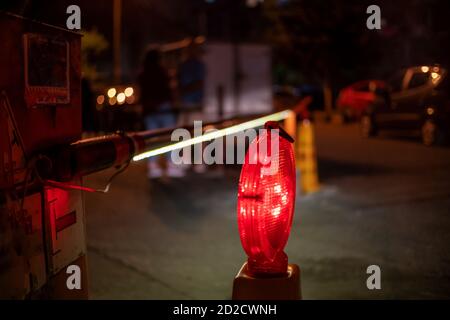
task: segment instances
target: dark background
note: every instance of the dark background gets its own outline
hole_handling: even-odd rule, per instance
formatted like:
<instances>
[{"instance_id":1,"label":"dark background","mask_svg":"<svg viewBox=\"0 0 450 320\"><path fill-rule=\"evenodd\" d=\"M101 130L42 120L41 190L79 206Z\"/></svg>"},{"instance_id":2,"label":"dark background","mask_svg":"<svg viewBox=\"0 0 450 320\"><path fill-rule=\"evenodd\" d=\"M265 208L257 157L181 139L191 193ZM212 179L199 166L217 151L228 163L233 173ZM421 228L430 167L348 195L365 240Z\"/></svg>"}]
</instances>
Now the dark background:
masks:
<instances>
[{"instance_id":1,"label":"dark background","mask_svg":"<svg viewBox=\"0 0 450 320\"><path fill-rule=\"evenodd\" d=\"M449 0L353 1L323 0L312 1L290 0L266 0L254 7L248 7L245 0L200 0L178 1L128 0L122 2L122 62L125 81L134 79L140 63L142 54L148 43L176 41L188 36L205 35L209 41L226 41L267 43L273 48L274 82L278 84L298 85L307 83L320 85L324 80L329 81L335 91L346 85L362 79L387 77L400 68L413 65L434 64L448 65L450 57L450 29L448 24ZM105 78L110 78L112 67L112 1L64 0L60 1L38 0L22 1L2 1L0 8L42 21L65 27L67 5L76 4L81 8L82 29L87 30L95 29L109 41L109 48L96 58L96 64ZM367 30L366 25L366 7L371 4L377 4L381 7L382 27L381 31Z\"/></svg>"}]
</instances>

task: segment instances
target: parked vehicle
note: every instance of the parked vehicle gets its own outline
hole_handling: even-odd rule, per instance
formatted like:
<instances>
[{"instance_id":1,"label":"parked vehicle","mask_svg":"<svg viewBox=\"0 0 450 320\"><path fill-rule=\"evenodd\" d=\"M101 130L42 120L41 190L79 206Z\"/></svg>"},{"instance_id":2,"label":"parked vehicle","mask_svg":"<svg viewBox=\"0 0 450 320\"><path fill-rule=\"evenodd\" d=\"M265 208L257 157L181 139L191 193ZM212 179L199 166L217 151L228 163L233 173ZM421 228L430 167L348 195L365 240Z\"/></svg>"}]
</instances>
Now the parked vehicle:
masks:
<instances>
[{"instance_id":1,"label":"parked vehicle","mask_svg":"<svg viewBox=\"0 0 450 320\"><path fill-rule=\"evenodd\" d=\"M378 94L375 100L364 113L361 119L361 132L366 137L375 135L381 130L401 130L421 137L424 144L428 146L438 144L443 144L449 136L450 122L450 88L447 70L439 66L418 66L399 71L389 80L386 89Z\"/></svg>"},{"instance_id":2,"label":"parked vehicle","mask_svg":"<svg viewBox=\"0 0 450 320\"><path fill-rule=\"evenodd\" d=\"M345 121L359 120L362 115L368 107L374 103L378 92L383 92L386 88L386 83L379 80L364 80L355 83L342 89L339 93L336 103L337 109L343 116Z\"/></svg>"}]
</instances>

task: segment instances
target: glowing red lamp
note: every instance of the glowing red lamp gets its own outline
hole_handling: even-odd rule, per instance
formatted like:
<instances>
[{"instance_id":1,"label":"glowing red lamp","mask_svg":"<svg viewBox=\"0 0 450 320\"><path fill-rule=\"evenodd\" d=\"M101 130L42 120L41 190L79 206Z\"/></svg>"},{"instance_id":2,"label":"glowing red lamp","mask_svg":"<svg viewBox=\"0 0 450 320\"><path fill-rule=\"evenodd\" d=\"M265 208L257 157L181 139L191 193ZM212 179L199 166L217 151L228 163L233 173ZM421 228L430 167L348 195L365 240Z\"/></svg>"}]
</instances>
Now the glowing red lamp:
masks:
<instances>
[{"instance_id":1,"label":"glowing red lamp","mask_svg":"<svg viewBox=\"0 0 450 320\"><path fill-rule=\"evenodd\" d=\"M238 205L237 209L240 238L244 249L248 256L247 267L250 274L257 277L269 277L286 275L288 268L288 259L283 250L287 242L292 223L295 203L296 181L295 163L292 139L275 123L266 123L266 129L274 128L279 129L279 134L275 134L270 130L265 130L252 142L246 155L240 176L238 194ZM278 142L278 148L276 148L274 142Z\"/></svg>"}]
</instances>

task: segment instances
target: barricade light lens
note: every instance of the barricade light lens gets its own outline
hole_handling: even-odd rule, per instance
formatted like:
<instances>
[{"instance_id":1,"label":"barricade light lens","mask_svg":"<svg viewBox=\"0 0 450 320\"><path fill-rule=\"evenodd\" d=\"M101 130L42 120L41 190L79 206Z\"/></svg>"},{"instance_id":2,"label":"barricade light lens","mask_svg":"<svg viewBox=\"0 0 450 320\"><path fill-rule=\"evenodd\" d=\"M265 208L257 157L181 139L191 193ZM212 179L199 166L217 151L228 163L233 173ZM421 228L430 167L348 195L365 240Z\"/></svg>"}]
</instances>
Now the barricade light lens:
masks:
<instances>
[{"instance_id":1,"label":"barricade light lens","mask_svg":"<svg viewBox=\"0 0 450 320\"><path fill-rule=\"evenodd\" d=\"M248 269L251 274L257 276L269 276L284 275L287 271L288 262L287 257L283 250L287 242L292 223L295 201L296 180L294 154L292 144L284 138L270 131L264 130L251 144L245 158L240 177L238 191L238 205L237 209L239 232L242 245L248 256ZM272 147L271 139L279 139L279 144L278 150ZM269 152L261 152L262 148Z\"/></svg>"}]
</instances>

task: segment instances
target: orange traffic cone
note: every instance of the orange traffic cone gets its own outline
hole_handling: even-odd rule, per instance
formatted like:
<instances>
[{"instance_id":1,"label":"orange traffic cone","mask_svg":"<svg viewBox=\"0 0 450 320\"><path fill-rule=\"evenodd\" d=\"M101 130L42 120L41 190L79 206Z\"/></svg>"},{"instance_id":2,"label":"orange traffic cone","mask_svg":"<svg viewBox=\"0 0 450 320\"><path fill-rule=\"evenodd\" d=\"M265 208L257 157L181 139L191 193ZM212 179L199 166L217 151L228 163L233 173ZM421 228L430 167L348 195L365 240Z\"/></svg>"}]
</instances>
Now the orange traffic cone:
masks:
<instances>
[{"instance_id":1,"label":"orange traffic cone","mask_svg":"<svg viewBox=\"0 0 450 320\"><path fill-rule=\"evenodd\" d=\"M304 120L301 124L297 139L297 155L296 159L297 163L297 167L300 171L300 185L302 193L310 193L318 191L320 187L319 184L317 170L317 162L315 150L314 132L312 123L308 120Z\"/></svg>"}]
</instances>

